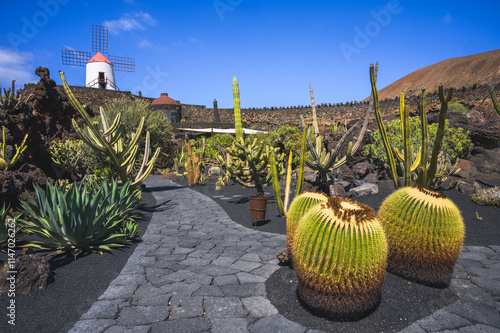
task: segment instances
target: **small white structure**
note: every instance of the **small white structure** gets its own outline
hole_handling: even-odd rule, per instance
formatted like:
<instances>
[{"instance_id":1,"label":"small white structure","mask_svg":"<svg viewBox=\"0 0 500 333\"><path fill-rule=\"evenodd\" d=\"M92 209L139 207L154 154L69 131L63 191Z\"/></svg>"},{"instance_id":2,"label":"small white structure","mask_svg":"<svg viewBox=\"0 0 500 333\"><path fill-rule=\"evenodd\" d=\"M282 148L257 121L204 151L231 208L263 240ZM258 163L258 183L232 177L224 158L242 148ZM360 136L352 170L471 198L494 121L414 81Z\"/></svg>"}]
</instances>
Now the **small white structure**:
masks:
<instances>
[{"instance_id":1,"label":"small white structure","mask_svg":"<svg viewBox=\"0 0 500 333\"><path fill-rule=\"evenodd\" d=\"M86 87L113 90L117 90L115 82L114 72L113 65L101 52L97 52L86 64Z\"/></svg>"}]
</instances>

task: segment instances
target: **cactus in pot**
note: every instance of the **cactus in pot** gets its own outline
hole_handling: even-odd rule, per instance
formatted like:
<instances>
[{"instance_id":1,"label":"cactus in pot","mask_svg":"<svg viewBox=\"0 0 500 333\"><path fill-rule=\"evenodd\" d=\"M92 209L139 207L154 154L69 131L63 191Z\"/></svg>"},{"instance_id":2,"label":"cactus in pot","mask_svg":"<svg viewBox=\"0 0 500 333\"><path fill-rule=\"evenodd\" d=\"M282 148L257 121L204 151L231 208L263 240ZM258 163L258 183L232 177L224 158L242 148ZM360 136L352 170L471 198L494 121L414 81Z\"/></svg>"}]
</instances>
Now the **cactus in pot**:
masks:
<instances>
[{"instance_id":1,"label":"cactus in pot","mask_svg":"<svg viewBox=\"0 0 500 333\"><path fill-rule=\"evenodd\" d=\"M337 320L358 320L370 313L379 304L382 285L385 278L387 262L387 244L384 231L377 218L374 210L368 206L339 197L329 197L327 202L318 204L302 217L295 235L292 254L294 269L299 281L298 292L299 299L311 310L329 318Z\"/></svg>"},{"instance_id":2,"label":"cactus in pot","mask_svg":"<svg viewBox=\"0 0 500 333\"><path fill-rule=\"evenodd\" d=\"M394 185L397 190L386 198L379 209L378 217L386 233L389 247L388 262L388 270L411 280L431 286L442 287L449 284L455 263L461 251L465 234L465 227L459 210L453 202L444 195L429 189L437 178L445 176L446 172L438 172L439 159L447 111L447 104L451 100L453 89L449 89L446 98L442 84L439 88L439 98L441 102L441 108L438 128L430 160L428 162L429 148L427 133L427 118L425 110L425 90L422 91L420 109L422 137L422 145L414 162L409 142L409 112L402 93L400 100L404 149L403 155L393 148L388 141L381 115L378 102L378 94L374 78L373 64L370 68L370 75L375 105L375 112L380 132L388 157ZM403 188L399 182L394 154L402 161L404 173L403 180ZM418 172L417 184L412 185L412 171Z\"/></svg>"}]
</instances>

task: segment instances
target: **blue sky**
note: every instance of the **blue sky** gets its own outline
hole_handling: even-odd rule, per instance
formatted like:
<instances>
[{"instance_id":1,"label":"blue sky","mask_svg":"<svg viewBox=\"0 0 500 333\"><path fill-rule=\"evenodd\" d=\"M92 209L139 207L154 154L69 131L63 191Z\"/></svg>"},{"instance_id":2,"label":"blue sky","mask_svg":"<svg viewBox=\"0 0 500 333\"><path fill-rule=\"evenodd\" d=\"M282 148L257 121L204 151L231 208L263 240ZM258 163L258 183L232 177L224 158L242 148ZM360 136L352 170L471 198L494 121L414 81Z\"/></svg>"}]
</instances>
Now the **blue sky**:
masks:
<instances>
[{"instance_id":1,"label":"blue sky","mask_svg":"<svg viewBox=\"0 0 500 333\"><path fill-rule=\"evenodd\" d=\"M492 50L500 48L500 1L426 1L422 0L358 1L322 1L224 0L166 0L160 1L118 0L114 1L40 0L42 1L4 2L0 14L0 87L7 87L14 78L17 85L39 81L33 70L39 66L49 67L52 77L60 85L58 70L63 70L71 85L85 85L85 68L61 65L61 48L91 52L92 24L109 26L109 54L136 58L135 73L115 72L116 82L120 90L128 90L135 94L141 89L143 96L156 97L163 91L182 103L211 106L214 98L218 100L220 107L232 107L232 77L239 79L241 107L309 105L309 84L313 85L316 103L342 102L364 99L370 92L368 70L371 62L379 62L379 89L416 70L443 60Z\"/></svg>"}]
</instances>

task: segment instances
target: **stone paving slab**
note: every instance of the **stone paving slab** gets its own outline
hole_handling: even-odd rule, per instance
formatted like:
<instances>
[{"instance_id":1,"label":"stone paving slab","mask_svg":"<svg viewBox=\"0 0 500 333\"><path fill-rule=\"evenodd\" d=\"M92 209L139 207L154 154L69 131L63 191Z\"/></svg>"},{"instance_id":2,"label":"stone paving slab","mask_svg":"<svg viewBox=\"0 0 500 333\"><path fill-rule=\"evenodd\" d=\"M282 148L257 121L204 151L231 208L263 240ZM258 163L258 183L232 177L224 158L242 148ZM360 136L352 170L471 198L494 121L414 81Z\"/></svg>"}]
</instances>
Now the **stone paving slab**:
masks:
<instances>
[{"instance_id":1,"label":"stone paving slab","mask_svg":"<svg viewBox=\"0 0 500 333\"><path fill-rule=\"evenodd\" d=\"M320 333L282 317L266 297L265 280L279 268L276 256L277 251L286 247L285 236L252 230L232 221L219 205L209 198L195 191L181 187L170 181L160 180L162 176L149 176L145 183L152 190L159 207L154 213L146 233L120 274L91 308L71 329L69 333L166 332L253 332ZM450 288L459 295L459 300L412 324L399 332L408 333L451 332L467 333L478 332L500 332L500 246L465 246L456 267Z\"/></svg>"}]
</instances>

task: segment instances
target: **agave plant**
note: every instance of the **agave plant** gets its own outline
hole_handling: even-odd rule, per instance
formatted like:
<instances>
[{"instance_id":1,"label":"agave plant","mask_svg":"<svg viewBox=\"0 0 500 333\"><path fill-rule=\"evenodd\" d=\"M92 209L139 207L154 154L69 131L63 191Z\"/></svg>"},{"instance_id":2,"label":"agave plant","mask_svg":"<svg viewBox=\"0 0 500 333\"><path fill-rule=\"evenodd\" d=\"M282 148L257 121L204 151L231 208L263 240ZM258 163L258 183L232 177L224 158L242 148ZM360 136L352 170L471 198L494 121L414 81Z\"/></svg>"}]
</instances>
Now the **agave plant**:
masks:
<instances>
[{"instance_id":1,"label":"agave plant","mask_svg":"<svg viewBox=\"0 0 500 333\"><path fill-rule=\"evenodd\" d=\"M17 220L20 215L17 216L11 219L7 219L8 212L9 206L4 203L0 211L0 249L5 249L8 245L9 239L13 239L17 242L21 239L21 235L25 235L20 233L20 228L18 227Z\"/></svg>"},{"instance_id":2,"label":"agave plant","mask_svg":"<svg viewBox=\"0 0 500 333\"><path fill-rule=\"evenodd\" d=\"M122 246L128 242L128 235L119 232L123 222L124 216L121 210L121 203L116 197L112 199L112 191L106 196L104 191L97 189L89 190L85 187L80 191L74 183L67 191L62 187L47 182L45 191L35 183L35 198L28 196L28 200L21 203L26 218L21 220L26 231L39 237L40 241L32 241L22 247L33 247L54 252L58 254L70 252L76 257L83 252L101 251Z\"/></svg>"},{"instance_id":3,"label":"agave plant","mask_svg":"<svg viewBox=\"0 0 500 333\"><path fill-rule=\"evenodd\" d=\"M100 188L106 201L103 203L115 208L123 221L132 222L141 217L141 213L134 213L134 210L142 205L140 201L142 192L138 189L132 189L130 182L126 182L120 189L118 179L112 179L110 184L107 180L102 181Z\"/></svg>"}]
</instances>

